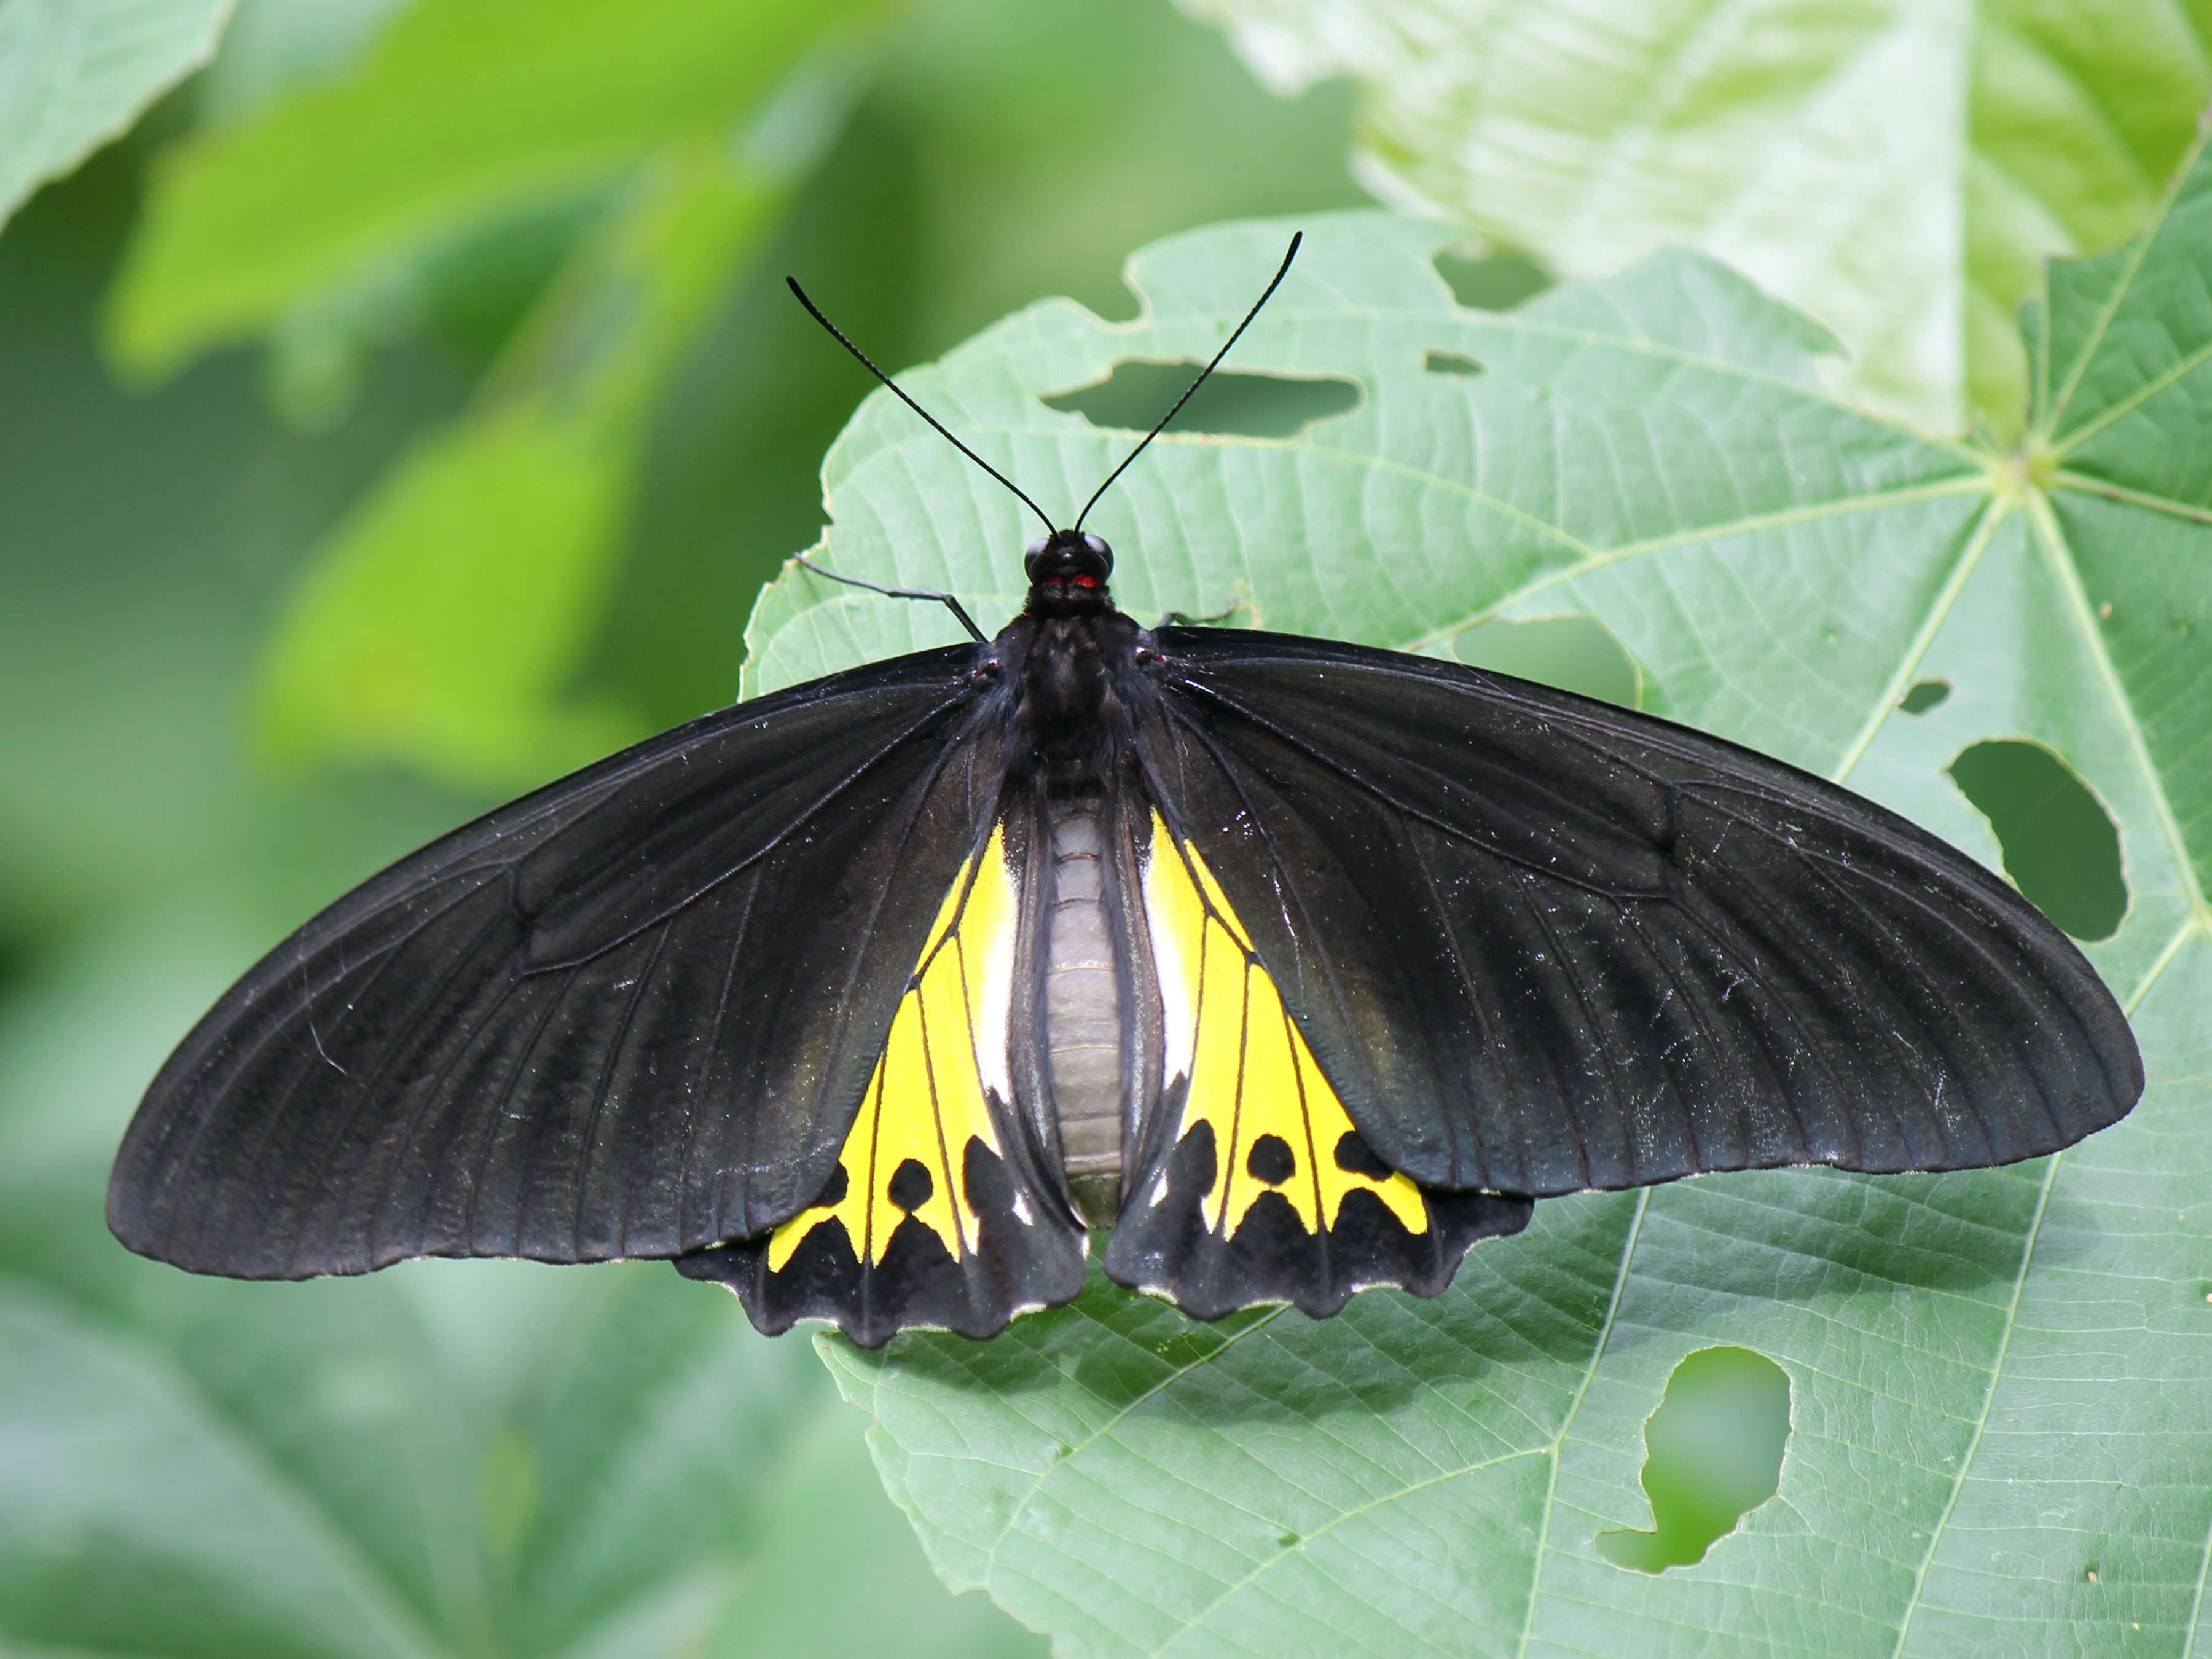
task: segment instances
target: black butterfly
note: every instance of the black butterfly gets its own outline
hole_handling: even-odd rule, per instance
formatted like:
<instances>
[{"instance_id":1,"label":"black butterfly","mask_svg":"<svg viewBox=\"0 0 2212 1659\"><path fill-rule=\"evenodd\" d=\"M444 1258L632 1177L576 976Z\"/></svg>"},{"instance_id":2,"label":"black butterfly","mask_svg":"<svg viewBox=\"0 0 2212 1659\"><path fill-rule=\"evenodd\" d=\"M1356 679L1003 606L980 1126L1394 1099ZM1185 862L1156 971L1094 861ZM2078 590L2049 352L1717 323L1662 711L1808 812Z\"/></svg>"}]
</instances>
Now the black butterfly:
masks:
<instances>
[{"instance_id":1,"label":"black butterfly","mask_svg":"<svg viewBox=\"0 0 2212 1659\"><path fill-rule=\"evenodd\" d=\"M763 1331L821 1316L870 1346L912 1324L983 1336L1081 1289L1090 1228L1109 1228L1103 1270L1202 1318L1277 1300L1322 1316L1369 1285L1440 1291L1473 1241L1522 1228L1536 1197L1787 1164L1895 1172L1997 1164L2060 1149L2124 1115L2144 1080L2124 1014L2075 946L2003 881L1908 822L1836 786L1693 730L1502 676L1342 642L1134 621L1114 608L1103 540L1048 526L1027 555L1027 604L998 635L970 643L880 662L697 719L491 813L383 872L307 923L222 998L160 1072L125 1138L109 1189L108 1223L129 1248L195 1271L270 1279L365 1272L410 1256L657 1257L734 1288Z\"/></svg>"}]
</instances>

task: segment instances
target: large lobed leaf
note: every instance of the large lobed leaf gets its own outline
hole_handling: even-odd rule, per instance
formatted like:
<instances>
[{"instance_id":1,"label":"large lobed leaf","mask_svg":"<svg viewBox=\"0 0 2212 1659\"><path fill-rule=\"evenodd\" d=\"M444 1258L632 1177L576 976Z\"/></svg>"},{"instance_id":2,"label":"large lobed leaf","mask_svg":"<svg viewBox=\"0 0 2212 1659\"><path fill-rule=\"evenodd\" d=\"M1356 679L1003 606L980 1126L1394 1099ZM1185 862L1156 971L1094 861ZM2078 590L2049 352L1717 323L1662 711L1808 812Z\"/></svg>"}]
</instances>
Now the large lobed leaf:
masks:
<instances>
[{"instance_id":1,"label":"large lobed leaf","mask_svg":"<svg viewBox=\"0 0 2212 1659\"><path fill-rule=\"evenodd\" d=\"M2025 394L2022 355L2011 319L2047 255L2107 249L2141 228L2212 88L2212 6L2201 0L1983 0L1952 6L1889 0L1655 0L1627 7L1564 0L1182 0L1188 10L1224 25L1255 70L1280 90L1345 75L1360 89L1359 168L1390 199L1462 220L1483 234L1539 252L1571 276L1608 273L1658 246L1676 241L1718 257L1832 326L1855 353L1844 380L1853 396L1942 430L1961 427L1970 411L2014 432Z\"/></svg>"},{"instance_id":2,"label":"large lobed leaf","mask_svg":"<svg viewBox=\"0 0 2212 1659\"><path fill-rule=\"evenodd\" d=\"M2030 316L2039 391L2018 454L1939 441L1838 404L1815 381L1823 333L1717 265L1680 253L1496 314L1459 307L1431 262L1449 232L1374 213L1305 221L1307 252L1236 355L1243 373L1355 381L1358 407L1285 438L1171 431L1090 520L1119 549L1118 594L1139 615L1242 607L1265 624L1414 649L1458 650L1486 623L1567 615L1594 618L1635 658L1649 708L1766 749L1870 793L1996 863L1997 843L1945 769L1978 740L2025 738L2065 758L2117 823L2130 898L2118 932L2088 949L2135 1017L2152 1081L2128 1121L2058 1158L1996 1171L1885 1179L1783 1170L1546 1203L1526 1236L1481 1245L1437 1301L1375 1291L1322 1324L1277 1310L1203 1327L1105 1285L985 1346L916 1334L872 1355L823 1340L841 1386L871 1413L878 1464L949 1583L981 1587L1070 1654L2040 1655L2212 1652L2203 1589L2212 1525L2212 1048L2206 875L2212 858L2212 666L2200 632L2212 618L2212 168L2199 147L2136 246L2055 270L2049 304ZM1068 514L1132 441L1040 401L1105 379L1124 360L1203 358L1264 280L1291 227L1247 223L1170 240L1133 261L1139 319L1111 325L1066 302L1032 307L904 382L1054 514ZM853 575L957 590L994 622L1015 602L1024 509L884 395L866 404L826 462L826 562ZM1651 1525L1639 1479L1644 1423L1685 1356L1721 1342L1758 1350L1788 1374L1793 1425L1777 1494L1695 1565L1653 1576L1612 1564L1594 1535ZM942 611L842 591L792 568L755 612L753 690L957 635Z\"/></svg>"}]
</instances>

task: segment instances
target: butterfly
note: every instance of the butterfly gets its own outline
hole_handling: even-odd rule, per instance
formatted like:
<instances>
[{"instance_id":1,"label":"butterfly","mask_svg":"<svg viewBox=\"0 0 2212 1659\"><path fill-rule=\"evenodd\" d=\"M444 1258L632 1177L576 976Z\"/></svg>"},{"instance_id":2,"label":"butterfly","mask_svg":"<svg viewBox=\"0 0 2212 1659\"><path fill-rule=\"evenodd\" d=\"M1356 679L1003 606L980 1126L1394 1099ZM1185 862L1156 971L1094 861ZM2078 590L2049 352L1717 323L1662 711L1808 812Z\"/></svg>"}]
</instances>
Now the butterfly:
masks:
<instances>
[{"instance_id":1,"label":"butterfly","mask_svg":"<svg viewBox=\"0 0 2212 1659\"><path fill-rule=\"evenodd\" d=\"M1042 519L1022 613L988 636L951 595L878 588L950 606L972 641L875 663L698 718L503 806L374 876L270 951L198 1024L156 1076L121 1146L108 1194L108 1224L130 1249L196 1272L278 1279L367 1272L409 1257L657 1258L733 1290L763 1332L824 1319L868 1346L916 1325L981 1338L1081 1291L1095 1233L1104 1273L1203 1319L1264 1302L1328 1316L1366 1286L1440 1292L1475 1242L1520 1231L1540 1197L1796 1164L1881 1172L1996 1165L2058 1150L2124 1115L2143 1087L2142 1063L2122 1010L2069 939L1982 865L1877 805L1771 758L1660 719L1463 665L1326 640L1132 618L1110 597L1114 552L1083 519L1224 356L1291 269L1298 240L1199 378L1064 528L897 386L791 284L813 316L902 400Z\"/></svg>"}]
</instances>

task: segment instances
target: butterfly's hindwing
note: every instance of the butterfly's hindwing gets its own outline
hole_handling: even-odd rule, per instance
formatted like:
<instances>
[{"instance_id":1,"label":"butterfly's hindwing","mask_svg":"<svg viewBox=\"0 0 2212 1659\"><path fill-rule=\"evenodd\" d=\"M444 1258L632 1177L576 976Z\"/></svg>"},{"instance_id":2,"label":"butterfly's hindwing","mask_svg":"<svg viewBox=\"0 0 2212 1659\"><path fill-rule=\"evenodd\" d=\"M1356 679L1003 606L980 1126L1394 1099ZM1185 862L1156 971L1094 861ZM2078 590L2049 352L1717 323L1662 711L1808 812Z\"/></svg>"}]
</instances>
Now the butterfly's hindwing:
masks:
<instances>
[{"instance_id":1,"label":"butterfly's hindwing","mask_svg":"<svg viewBox=\"0 0 2212 1659\"><path fill-rule=\"evenodd\" d=\"M773 1334L806 1316L832 1320L863 1346L877 1346L906 1326L940 1327L978 1339L997 1332L1017 1313L1070 1299L1082 1287L1085 1248L1082 1234L1038 1177L1012 1103L1008 1022L1013 1009L1022 884L1001 824L965 863L945 897L897 1009L828 1188L807 1207L767 1234L678 1260L685 1274L732 1285L757 1327Z\"/></svg>"},{"instance_id":2,"label":"butterfly's hindwing","mask_svg":"<svg viewBox=\"0 0 2212 1659\"><path fill-rule=\"evenodd\" d=\"M1352 1122L1202 854L1176 838L1156 811L1141 865L1142 896L1164 1030L1166 1089L1143 1141L1104 1266L1121 1282L1169 1297L1192 1316L1211 1318L1259 1302L1289 1301L1316 1317L1335 1313L1355 1290L1385 1283L1432 1295L1442 1290L1475 1239L1518 1231L1528 1218L1528 1202L1476 1193L1427 1192L1381 1161Z\"/></svg>"}]
</instances>

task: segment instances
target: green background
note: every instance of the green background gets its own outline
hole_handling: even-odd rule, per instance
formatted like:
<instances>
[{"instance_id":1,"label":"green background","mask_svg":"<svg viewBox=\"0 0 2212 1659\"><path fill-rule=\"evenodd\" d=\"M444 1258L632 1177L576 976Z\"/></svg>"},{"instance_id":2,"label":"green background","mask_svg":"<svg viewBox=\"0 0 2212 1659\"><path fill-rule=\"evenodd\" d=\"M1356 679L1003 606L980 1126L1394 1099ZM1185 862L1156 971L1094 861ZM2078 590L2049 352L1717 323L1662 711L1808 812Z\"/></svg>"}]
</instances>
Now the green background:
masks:
<instances>
[{"instance_id":1,"label":"green background","mask_svg":"<svg viewBox=\"0 0 2212 1659\"><path fill-rule=\"evenodd\" d=\"M1946 36L1892 7L1653 4L1581 38L1571 8L1468 1L1426 8L933 0L911 6L250 0L241 6L0 0L0 198L27 198L0 233L0 1626L1 1655L1036 1653L1045 1645L965 1584L984 1583L1076 1651L1141 1650L1153 1635L961 1565L959 1502L913 1474L951 1437L942 1356L915 1348L903 1373L755 1337L729 1302L644 1263L582 1272L434 1262L307 1290L206 1284L125 1256L99 1221L106 1159L143 1085L200 1008L286 928L389 858L509 792L735 694L934 624L841 606L828 644L788 587L745 634L761 586L823 532L823 459L868 387L782 293L790 270L886 364L919 364L1051 295L1123 324L1140 316L1123 264L1147 242L1212 222L1414 200L1495 240L1444 263L1466 303L1516 303L1558 271L1607 277L1665 242L1719 252L1860 349L1822 382L1895 422L1847 451L1923 456L1905 427L2017 433L2032 367L2011 319L2047 255L2112 248L2148 223L2208 94L2202 9L1983 5ZM1634 635L1595 584L1560 617L1424 631L1368 605L1377 538L1356 542L1329 602L1292 556L1182 545L1115 529L1138 599L1440 650L1692 717L1757 742L1760 664L1731 674ZM1807 1401L1727 1330L1622 1395L1605 1491L1650 1496L1589 1533L1605 1574L1688 1562L1774 1490L1780 1446ZM1943 830L1997 857L1968 799L1997 819L2014 877L2088 939L2110 931L2112 818L2078 787L1987 754L1960 762ZM969 482L933 454L910 566L1003 608L1023 532L994 505L956 536ZM1096 1300L997 1361L1005 1399L1078 1375L1098 1350ZM1334 413L1261 380L1192 409L1198 428L1270 442ZM2081 1651L2203 1651L2202 1584L2179 1631L2119 1617ZM1656 1595L1637 1614L1594 1613L1600 1651L1689 1641ZM1108 426L1139 420L1159 375L1045 401ZM904 435L874 407L829 471L872 511L867 458ZM2158 767L2189 778L2190 678L2165 671ZM2142 489L2183 497L2205 451L2171 422L2135 448L2179 457ZM1510 417L1583 456L1612 407ZM1914 1651L2060 1651L1929 1620ZM1765 318L1761 373L1793 376L1820 330ZM1126 494L1136 518L1212 463L1166 459ZM1908 763L1869 732L1863 783L1906 804ZM1862 1650L1773 1625L1735 1631L1744 1651ZM1966 1189L1949 1222L1969 1232L2024 1200L2013 1187ZM2212 1304L2212 1256L2191 1243L2175 1283L2182 1304ZM1354 371L1353 349L1320 332L1285 372ZM1202 305L1149 354L1181 359L1218 328ZM1190 268L1225 293L1266 275L1241 254ZM1774 743L1826 764L1810 703ZM1856 1188L1739 1188L1841 1212ZM1036 362L1083 334L1030 313ZM1442 48L1409 64L1411 14L1440 19ZM1568 1257L1615 1213L1592 1210L1549 1243ZM1746 179L1722 165L1765 146L1789 163ZM853 568L892 555L842 519ZM980 1414L969 1433L1012 1446L1024 1425ZM2161 1518L2184 1557L2193 1498ZM1382 259L1352 307L1385 306ZM1788 1490L1758 1524L1788 1533ZM1855 148L1852 111L1887 137Z\"/></svg>"}]
</instances>

